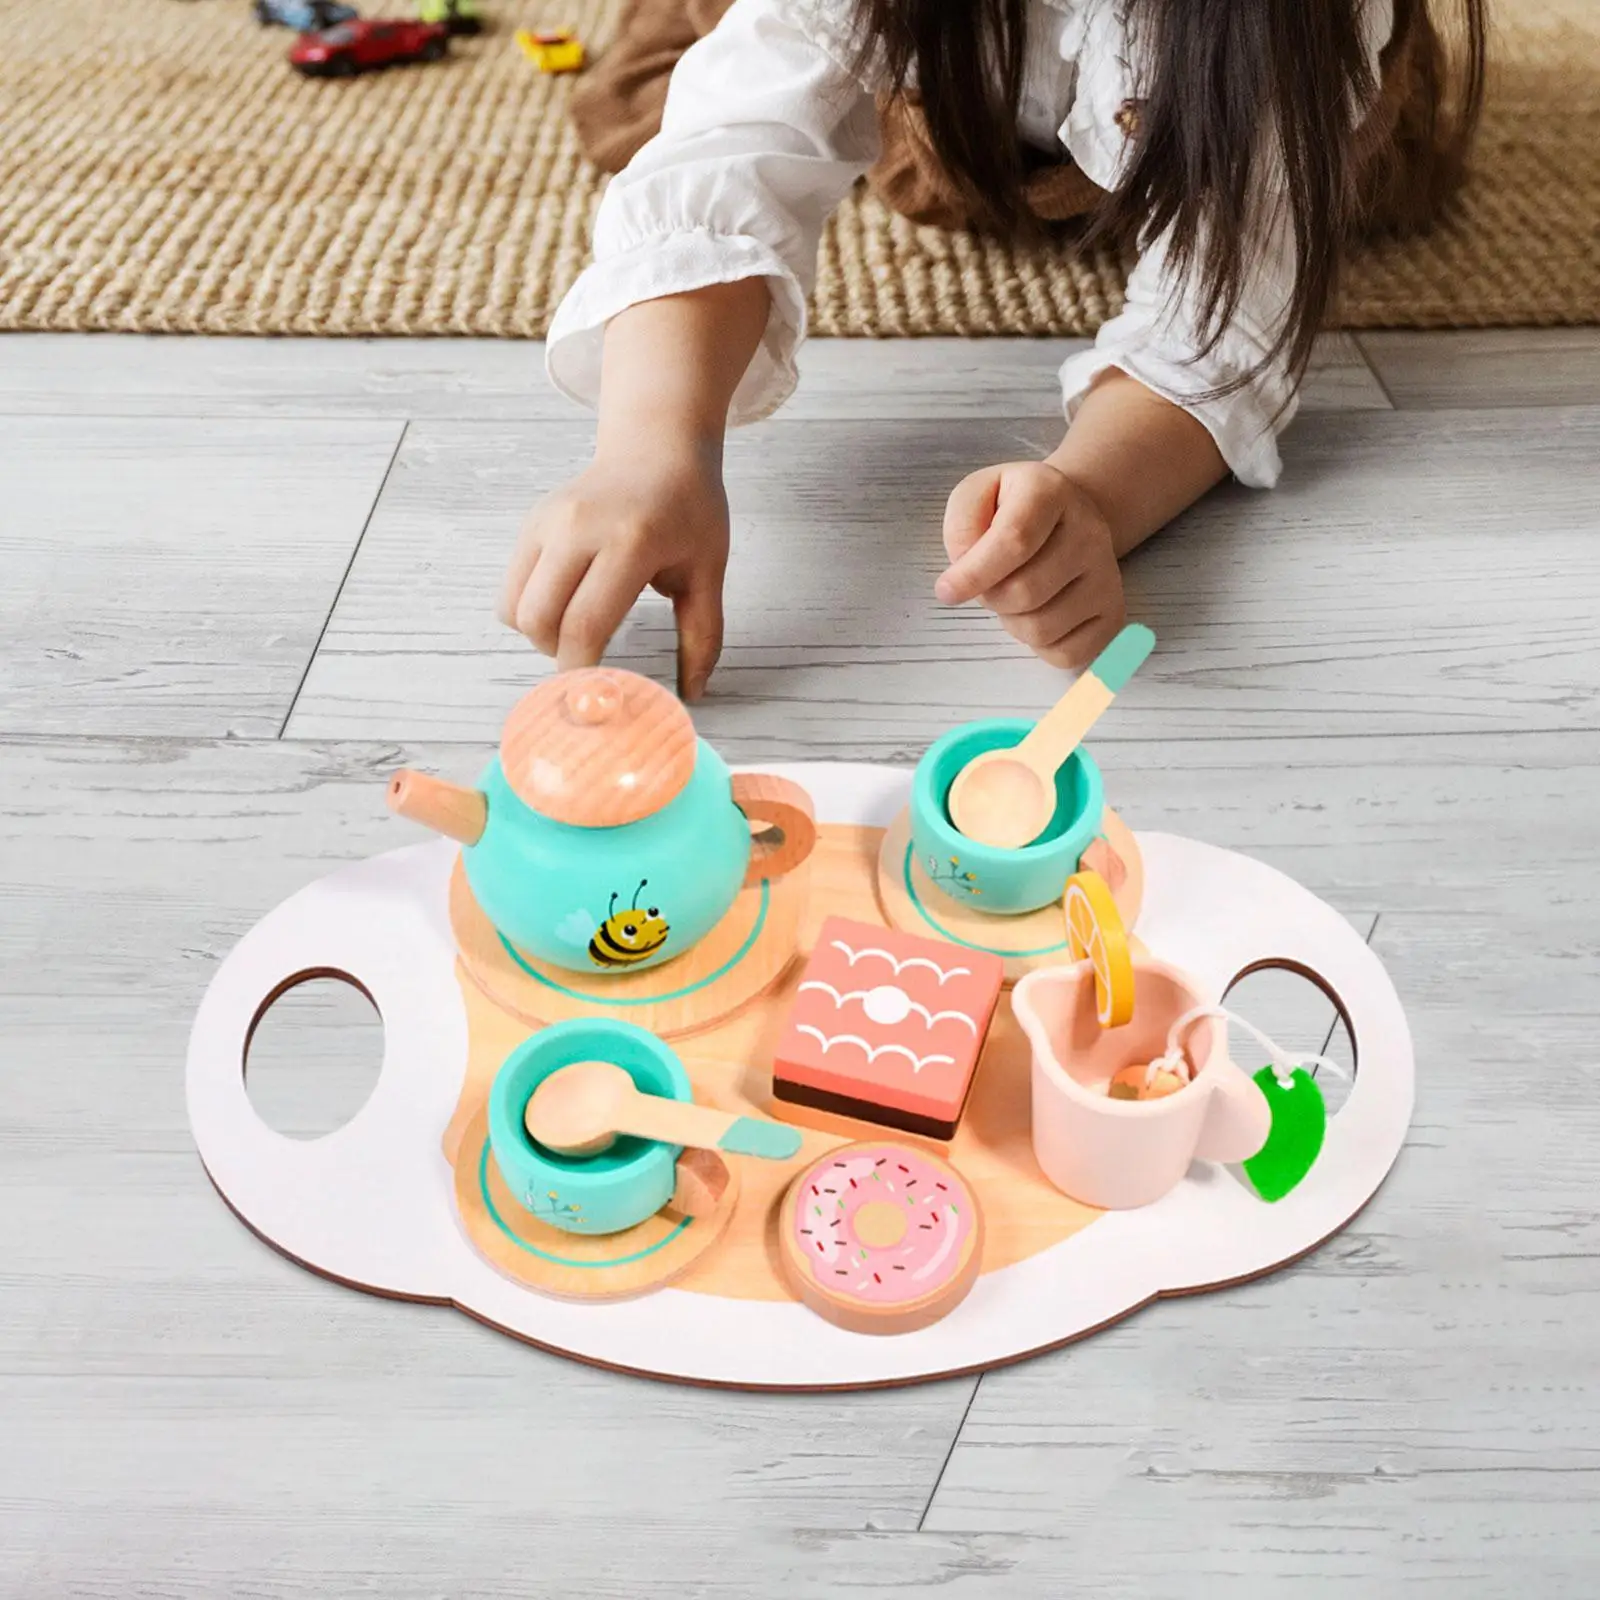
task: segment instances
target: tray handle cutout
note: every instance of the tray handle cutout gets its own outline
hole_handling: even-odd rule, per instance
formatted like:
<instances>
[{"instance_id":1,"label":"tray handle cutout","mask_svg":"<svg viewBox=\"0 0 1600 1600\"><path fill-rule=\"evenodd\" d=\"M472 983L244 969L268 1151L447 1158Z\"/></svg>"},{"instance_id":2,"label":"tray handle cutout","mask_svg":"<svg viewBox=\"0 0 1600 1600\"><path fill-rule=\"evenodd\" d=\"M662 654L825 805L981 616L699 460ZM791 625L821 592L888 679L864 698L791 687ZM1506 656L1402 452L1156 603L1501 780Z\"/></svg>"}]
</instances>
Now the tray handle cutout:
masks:
<instances>
[{"instance_id":1,"label":"tray handle cutout","mask_svg":"<svg viewBox=\"0 0 1600 1600\"><path fill-rule=\"evenodd\" d=\"M466 1027L443 904L454 847L430 843L354 865L308 886L272 912L240 941L211 982L191 1033L187 1074L189 1119L205 1170L234 1211L258 1234L307 1267L388 1295L429 1300L449 1299L452 1249L448 1211L433 1191L451 1182L438 1141L459 1093L467 1055ZM368 1099L343 1126L314 1139L293 1138L266 1125L250 1101L244 1082L250 1042L276 1000L316 977L339 979L367 996L384 1026L382 1066Z\"/></svg>"},{"instance_id":2,"label":"tray handle cutout","mask_svg":"<svg viewBox=\"0 0 1600 1600\"><path fill-rule=\"evenodd\" d=\"M365 987L345 973L324 969L293 975L263 1001L245 1039L243 1069L247 1092L259 1117L278 1132L302 1140L324 1137L352 1119L371 1096L382 1063L382 1017Z\"/></svg>"},{"instance_id":3,"label":"tray handle cutout","mask_svg":"<svg viewBox=\"0 0 1600 1600\"><path fill-rule=\"evenodd\" d=\"M1355 1080L1360 1062L1360 1051L1350 1013L1338 990L1317 971L1299 961L1274 959L1256 961L1243 968L1225 987L1221 1003L1244 1015L1280 1044L1296 1052L1332 1056L1336 1064L1344 1066L1349 1076L1344 1080L1323 1072L1314 1064L1308 1071L1325 1096L1330 1117L1337 1114ZM1266 1008L1249 993L1239 992L1249 979L1262 973L1281 973L1298 980L1293 1001L1276 995ZM1313 1004L1312 992L1319 994L1333 1014L1324 1027L1322 1017L1314 1019L1321 1030L1321 1039L1311 1039L1305 1032L1312 1019L1299 1015L1299 1007L1309 1014ZM1341 1036L1348 1048L1347 1053L1337 1048ZM1291 1003L1297 1012L1290 1018Z\"/></svg>"}]
</instances>

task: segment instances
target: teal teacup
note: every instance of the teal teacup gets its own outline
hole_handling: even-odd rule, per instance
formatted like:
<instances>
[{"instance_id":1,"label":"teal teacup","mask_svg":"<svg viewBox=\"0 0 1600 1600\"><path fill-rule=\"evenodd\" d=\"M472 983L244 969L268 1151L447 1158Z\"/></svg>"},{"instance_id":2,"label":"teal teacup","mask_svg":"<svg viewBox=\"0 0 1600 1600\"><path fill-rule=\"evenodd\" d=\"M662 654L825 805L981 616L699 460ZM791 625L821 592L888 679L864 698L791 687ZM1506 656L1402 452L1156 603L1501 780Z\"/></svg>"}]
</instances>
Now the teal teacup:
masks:
<instances>
[{"instance_id":1,"label":"teal teacup","mask_svg":"<svg viewBox=\"0 0 1600 1600\"><path fill-rule=\"evenodd\" d=\"M1080 858L1100 833L1104 804L1103 782L1097 765L1084 747L1077 748L1056 775L1056 811L1041 837L1024 847L1006 850L983 845L961 834L949 817L949 793L957 775L977 754L1017 745L1035 724L1025 719L988 719L957 726L928 748L915 771L910 809L912 844L916 859L937 887L958 901L970 900L975 909L994 914L1025 914L1062 899L1068 878L1078 870Z\"/></svg>"},{"instance_id":2,"label":"teal teacup","mask_svg":"<svg viewBox=\"0 0 1600 1600\"><path fill-rule=\"evenodd\" d=\"M689 1078L674 1052L654 1036L633 1024L605 1019L579 1019L542 1028L508 1056L496 1075L488 1101L490 1147L505 1183L523 1207L549 1225L577 1234L618 1233L645 1220L667 1204L676 1187L676 1163L683 1147L624 1135L602 1153L584 1157L555 1154L532 1139L523 1123L527 1104L538 1084L561 1068L580 1062L603 1061L623 1067L642 1091L686 1102L693 1100Z\"/></svg>"}]
</instances>

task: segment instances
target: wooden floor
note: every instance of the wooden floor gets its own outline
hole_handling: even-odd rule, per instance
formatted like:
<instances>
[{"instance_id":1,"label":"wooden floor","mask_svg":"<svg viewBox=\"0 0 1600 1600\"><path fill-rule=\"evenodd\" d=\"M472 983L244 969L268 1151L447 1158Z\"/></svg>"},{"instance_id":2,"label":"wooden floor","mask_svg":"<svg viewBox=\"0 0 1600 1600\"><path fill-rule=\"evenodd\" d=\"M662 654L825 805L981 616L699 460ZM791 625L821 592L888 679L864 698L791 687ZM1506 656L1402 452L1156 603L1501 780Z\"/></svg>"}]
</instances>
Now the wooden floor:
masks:
<instances>
[{"instance_id":1,"label":"wooden floor","mask_svg":"<svg viewBox=\"0 0 1600 1600\"><path fill-rule=\"evenodd\" d=\"M1247 1287L1155 1306L1079 1346L988 1376L886 1393L798 1398L711 1393L608 1376L529 1350L446 1311L374 1300L296 1270L238 1225L205 1182L186 1133L181 1072L188 1022L219 959L262 912L324 870L399 841L380 782L401 761L469 774L538 664L491 616L497 577L522 510L584 458L590 425L545 388L534 348L510 344L0 338L0 1596L625 1596L1313 1595L1592 1596L1600 1547L1600 332L1375 335L1329 341L1276 493L1223 490L1128 564L1134 615L1156 627L1161 649L1096 740L1116 804L1135 826L1175 829L1259 855L1307 882L1369 932L1409 1007L1421 1081L1415 1130L1391 1181L1349 1230L1296 1269ZM933 604L941 499L964 470L1053 443L1052 344L816 344L795 406L730 448L736 539L727 654L700 726L732 758L840 756L910 762L937 732L968 714L1042 709L1059 685L980 614ZM364 1080L344 1078L351 1009L330 997L263 1031L262 1113L300 1132L358 1105ZM658 673L670 662L670 616L647 602L630 622L616 659ZM1302 1005L1295 1044L1319 1045L1326 1015Z\"/></svg>"}]
</instances>

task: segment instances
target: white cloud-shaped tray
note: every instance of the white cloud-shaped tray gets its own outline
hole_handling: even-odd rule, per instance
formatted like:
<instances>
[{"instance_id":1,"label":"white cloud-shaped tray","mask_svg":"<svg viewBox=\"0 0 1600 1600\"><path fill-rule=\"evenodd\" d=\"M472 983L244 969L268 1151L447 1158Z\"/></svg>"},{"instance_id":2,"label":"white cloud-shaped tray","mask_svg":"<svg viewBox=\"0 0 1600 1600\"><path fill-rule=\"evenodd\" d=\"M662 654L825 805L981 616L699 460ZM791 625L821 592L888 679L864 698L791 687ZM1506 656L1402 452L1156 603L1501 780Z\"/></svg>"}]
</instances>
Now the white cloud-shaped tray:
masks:
<instances>
[{"instance_id":1,"label":"white cloud-shaped tray","mask_svg":"<svg viewBox=\"0 0 1600 1600\"><path fill-rule=\"evenodd\" d=\"M192 1030L186 1073L189 1119L206 1171L234 1211L267 1242L314 1271L378 1294L447 1304L538 1345L598 1364L686 1381L756 1387L851 1387L904 1382L1002 1363L1091 1332L1159 1297L1257 1277L1315 1247L1351 1219L1379 1186L1402 1147L1414 1101L1413 1051L1402 1007L1382 964L1342 916L1291 879L1252 859L1169 834L1140 834L1148 882L1138 933L1149 948L1219 995L1244 971L1278 964L1316 975L1344 1012L1359 1069L1312 1174L1284 1200L1268 1206L1227 1172L1197 1161L1184 1181L1154 1206L1105 1216L1064 1242L985 1276L946 1319L918 1333L886 1337L840 1331L797 1304L734 1300L667 1288L633 1301L581 1305L542 1296L502 1276L469 1245L456 1218L452 1174L439 1145L462 1088L469 1046L445 898L455 847L442 841L402 849L335 871L270 912L229 954L207 991ZM243 1066L251 1032L273 998L310 974L348 976L369 993L385 1023L383 1067L371 1097L347 1125L313 1142L281 1136L259 1120L245 1092ZM856 764L807 764L778 769L810 789L821 820L885 827L908 799L909 772Z\"/></svg>"}]
</instances>

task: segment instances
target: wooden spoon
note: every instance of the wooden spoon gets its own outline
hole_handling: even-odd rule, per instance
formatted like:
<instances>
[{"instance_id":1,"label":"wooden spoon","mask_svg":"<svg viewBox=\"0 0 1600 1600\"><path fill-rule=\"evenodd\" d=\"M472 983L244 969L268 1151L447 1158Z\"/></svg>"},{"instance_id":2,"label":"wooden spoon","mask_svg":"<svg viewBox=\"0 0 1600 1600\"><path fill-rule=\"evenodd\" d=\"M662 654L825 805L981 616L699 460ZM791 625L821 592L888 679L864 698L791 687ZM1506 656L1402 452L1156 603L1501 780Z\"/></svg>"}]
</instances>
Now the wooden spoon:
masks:
<instances>
[{"instance_id":1,"label":"wooden spoon","mask_svg":"<svg viewBox=\"0 0 1600 1600\"><path fill-rule=\"evenodd\" d=\"M549 1150L568 1155L592 1155L605 1150L620 1133L672 1144L784 1160L799 1152L801 1133L782 1123L730 1113L642 1092L622 1067L599 1061L572 1064L555 1072L538 1085L525 1108L524 1121L529 1135Z\"/></svg>"},{"instance_id":2,"label":"wooden spoon","mask_svg":"<svg viewBox=\"0 0 1600 1600\"><path fill-rule=\"evenodd\" d=\"M1021 848L1035 840L1048 827L1056 807L1055 774L1153 649L1155 637L1149 628L1134 623L1124 628L1060 700L1016 746L984 752L973 758L956 776L948 797L951 819L962 834L980 844L1003 849Z\"/></svg>"}]
</instances>

